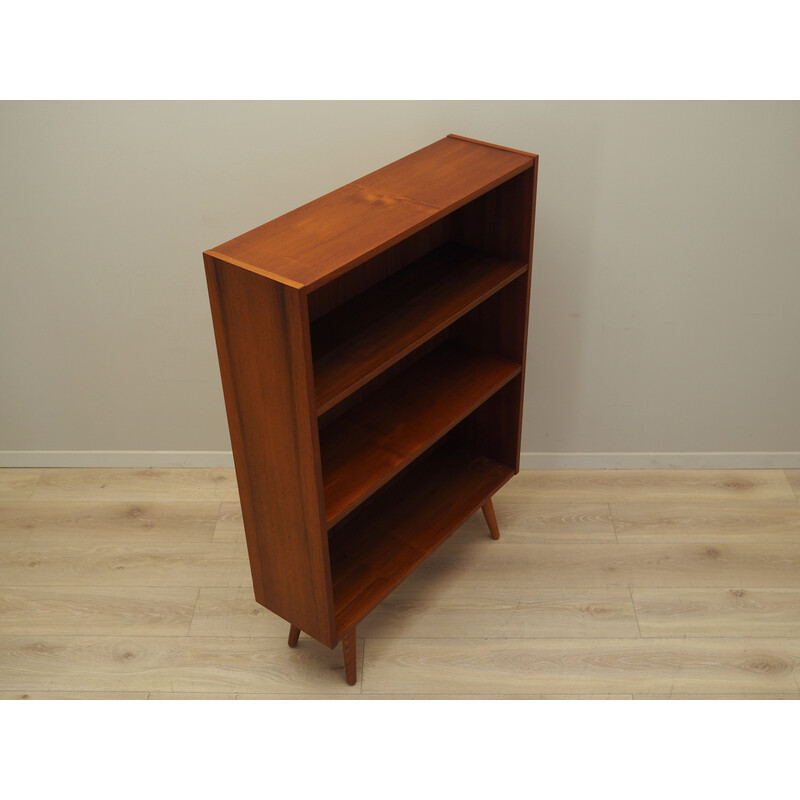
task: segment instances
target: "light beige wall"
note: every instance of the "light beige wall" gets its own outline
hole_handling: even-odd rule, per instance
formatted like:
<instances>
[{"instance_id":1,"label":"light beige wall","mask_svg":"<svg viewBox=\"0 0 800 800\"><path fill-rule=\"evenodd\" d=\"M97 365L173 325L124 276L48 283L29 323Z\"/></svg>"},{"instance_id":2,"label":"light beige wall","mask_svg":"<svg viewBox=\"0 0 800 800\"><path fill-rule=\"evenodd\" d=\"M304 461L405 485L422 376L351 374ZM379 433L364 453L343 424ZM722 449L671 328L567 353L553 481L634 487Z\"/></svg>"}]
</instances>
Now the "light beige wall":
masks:
<instances>
[{"instance_id":1,"label":"light beige wall","mask_svg":"<svg viewBox=\"0 0 800 800\"><path fill-rule=\"evenodd\" d=\"M0 447L3 463L224 464L229 445L200 252L451 132L538 152L541 158L523 450L527 465L608 466L668 465L800 466L800 103L374 102L38 103L0 103L0 214L3 254L0 312ZM117 451L160 451L161 455L120 455Z\"/></svg>"}]
</instances>

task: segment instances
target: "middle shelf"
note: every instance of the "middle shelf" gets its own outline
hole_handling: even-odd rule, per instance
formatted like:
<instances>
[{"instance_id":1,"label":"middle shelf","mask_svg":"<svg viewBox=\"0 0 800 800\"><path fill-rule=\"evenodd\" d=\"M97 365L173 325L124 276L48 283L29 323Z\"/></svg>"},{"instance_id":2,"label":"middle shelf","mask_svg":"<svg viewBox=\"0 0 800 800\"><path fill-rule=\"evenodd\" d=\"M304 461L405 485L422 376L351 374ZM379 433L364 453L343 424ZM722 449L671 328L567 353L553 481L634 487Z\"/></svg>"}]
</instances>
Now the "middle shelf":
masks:
<instances>
[{"instance_id":1,"label":"middle shelf","mask_svg":"<svg viewBox=\"0 0 800 800\"><path fill-rule=\"evenodd\" d=\"M319 433L327 525L333 526L491 396L520 373L520 365L496 356L479 353L449 339L322 429Z\"/></svg>"},{"instance_id":2,"label":"middle shelf","mask_svg":"<svg viewBox=\"0 0 800 800\"><path fill-rule=\"evenodd\" d=\"M439 247L311 323L311 337L317 413L321 415L522 274L528 269L526 263L487 254L461 244L451 242Z\"/></svg>"}]
</instances>

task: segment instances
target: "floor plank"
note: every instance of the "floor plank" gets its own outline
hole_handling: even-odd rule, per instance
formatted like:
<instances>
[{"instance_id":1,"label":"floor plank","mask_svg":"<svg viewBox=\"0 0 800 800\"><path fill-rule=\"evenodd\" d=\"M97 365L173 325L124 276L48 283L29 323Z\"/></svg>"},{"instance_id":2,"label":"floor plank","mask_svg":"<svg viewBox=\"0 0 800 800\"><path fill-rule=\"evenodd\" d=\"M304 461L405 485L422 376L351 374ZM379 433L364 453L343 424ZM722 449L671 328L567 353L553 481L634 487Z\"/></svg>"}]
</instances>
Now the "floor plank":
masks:
<instances>
[{"instance_id":1,"label":"floor plank","mask_svg":"<svg viewBox=\"0 0 800 800\"><path fill-rule=\"evenodd\" d=\"M652 694L634 695L634 699L639 700L759 700L800 700L800 692L796 693L768 693L762 694L732 693L724 694L702 693L689 694L685 693L665 694Z\"/></svg>"},{"instance_id":2,"label":"floor plank","mask_svg":"<svg viewBox=\"0 0 800 800\"><path fill-rule=\"evenodd\" d=\"M796 469L794 470L784 470L784 473L794 493L797 500L800 501L800 469Z\"/></svg>"},{"instance_id":3,"label":"floor plank","mask_svg":"<svg viewBox=\"0 0 800 800\"><path fill-rule=\"evenodd\" d=\"M199 589L192 587L181 588L57 587L0 587L0 635L118 635L124 631L127 636L149 635L170 636L187 636Z\"/></svg>"},{"instance_id":4,"label":"floor plank","mask_svg":"<svg viewBox=\"0 0 800 800\"><path fill-rule=\"evenodd\" d=\"M659 502L673 500L681 502L779 500L789 501L795 498L784 470L521 470L513 482L516 491L525 492L536 502L629 502L638 501Z\"/></svg>"},{"instance_id":5,"label":"floor plank","mask_svg":"<svg viewBox=\"0 0 800 800\"><path fill-rule=\"evenodd\" d=\"M739 542L731 543L676 542L656 543L584 544L578 545L535 544L525 545L505 542L462 537L458 531L417 570L422 575L434 575L440 580L453 580L462 573L468 573L475 581L503 581L518 584L528 581L537 586L554 588L637 587L730 587L743 586L789 588L800 587L800 544Z\"/></svg>"},{"instance_id":6,"label":"floor plank","mask_svg":"<svg viewBox=\"0 0 800 800\"><path fill-rule=\"evenodd\" d=\"M114 544L89 546L37 543L0 542L0 586L92 586L245 586L250 584L251 578L246 552L242 546L233 544L194 543L189 545L165 544L118 545Z\"/></svg>"},{"instance_id":7,"label":"floor plank","mask_svg":"<svg viewBox=\"0 0 800 800\"><path fill-rule=\"evenodd\" d=\"M203 502L188 501L184 502L50 501L0 501L0 540L27 542L60 542L82 544L110 541L134 542L211 542L221 505L219 501Z\"/></svg>"},{"instance_id":8,"label":"floor plank","mask_svg":"<svg viewBox=\"0 0 800 800\"><path fill-rule=\"evenodd\" d=\"M614 527L607 503L546 503L530 502L525 495L507 491L505 487L496 494L493 501L502 536L509 541L531 542L579 542L612 543L616 542ZM223 503L213 538L214 542L245 542L245 536L239 503ZM461 530L463 535L485 536L487 531L483 516L479 511L465 522Z\"/></svg>"},{"instance_id":9,"label":"floor plank","mask_svg":"<svg viewBox=\"0 0 800 800\"><path fill-rule=\"evenodd\" d=\"M516 585L489 582L477 583L464 578L451 582L424 581L412 576L369 615L358 627L359 635L369 638L437 637L545 637L552 636L601 638L639 637L638 629L629 590L622 588L587 591L541 589L532 584ZM250 588L202 588L189 635L216 636L283 636L288 634L288 624L256 603Z\"/></svg>"},{"instance_id":10,"label":"floor plank","mask_svg":"<svg viewBox=\"0 0 800 800\"><path fill-rule=\"evenodd\" d=\"M288 648L285 639L180 637L5 636L0 638L0 674L4 688L25 691L80 691L145 692L260 693L360 693L360 686L350 687L344 680L341 648L332 650L307 638L296 648ZM363 641L358 641L358 664L363 663Z\"/></svg>"},{"instance_id":11,"label":"floor plank","mask_svg":"<svg viewBox=\"0 0 800 800\"><path fill-rule=\"evenodd\" d=\"M149 698L147 692L118 692L84 691L69 692L57 691L0 691L0 700L145 700Z\"/></svg>"},{"instance_id":12,"label":"floor plank","mask_svg":"<svg viewBox=\"0 0 800 800\"><path fill-rule=\"evenodd\" d=\"M42 474L43 469L21 468L1 468L0 473L0 500L26 500L30 498Z\"/></svg>"},{"instance_id":13,"label":"floor plank","mask_svg":"<svg viewBox=\"0 0 800 800\"><path fill-rule=\"evenodd\" d=\"M430 694L416 695L366 694L362 693L354 696L340 695L319 696L313 695L306 695L292 696L272 694L238 694L235 699L242 700L331 699L350 700L459 700L463 701L476 700L489 700L493 701L504 700L623 700L633 700L632 694L546 695L538 694Z\"/></svg>"},{"instance_id":14,"label":"floor plank","mask_svg":"<svg viewBox=\"0 0 800 800\"><path fill-rule=\"evenodd\" d=\"M219 514L213 537L214 542L245 543L245 535L240 501L232 502L228 501L222 502L219 510Z\"/></svg>"},{"instance_id":15,"label":"floor plank","mask_svg":"<svg viewBox=\"0 0 800 800\"><path fill-rule=\"evenodd\" d=\"M233 469L168 469L152 468L142 469L60 468L45 468L30 498L35 501L46 500L167 500L171 501L204 500L238 501L238 490Z\"/></svg>"},{"instance_id":16,"label":"floor plank","mask_svg":"<svg viewBox=\"0 0 800 800\"><path fill-rule=\"evenodd\" d=\"M758 501L747 503L687 503L671 501L660 503L611 503L611 510L619 542L637 542L698 539L705 540L800 542L800 504L789 501L770 502Z\"/></svg>"},{"instance_id":17,"label":"floor plank","mask_svg":"<svg viewBox=\"0 0 800 800\"><path fill-rule=\"evenodd\" d=\"M613 693L649 694L685 692L797 693L800 674L800 639L685 639L593 640L559 639L523 640L372 639L367 641L362 691L402 694L497 692L557 694L568 688L574 693Z\"/></svg>"},{"instance_id":18,"label":"floor plank","mask_svg":"<svg viewBox=\"0 0 800 800\"><path fill-rule=\"evenodd\" d=\"M632 595L642 635L646 637L781 637L800 637L800 589L737 588L726 589L683 589L679 588L657 589L633 588Z\"/></svg>"}]
</instances>

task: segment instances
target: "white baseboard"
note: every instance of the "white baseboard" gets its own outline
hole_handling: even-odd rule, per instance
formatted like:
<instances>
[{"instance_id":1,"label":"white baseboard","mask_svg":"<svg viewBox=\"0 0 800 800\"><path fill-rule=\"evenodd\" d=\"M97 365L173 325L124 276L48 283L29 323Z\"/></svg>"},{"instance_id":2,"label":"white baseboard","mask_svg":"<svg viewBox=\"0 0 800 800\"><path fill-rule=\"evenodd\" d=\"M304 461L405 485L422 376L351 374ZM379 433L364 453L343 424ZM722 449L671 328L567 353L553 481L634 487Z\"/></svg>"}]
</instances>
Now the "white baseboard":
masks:
<instances>
[{"instance_id":1,"label":"white baseboard","mask_svg":"<svg viewBox=\"0 0 800 800\"><path fill-rule=\"evenodd\" d=\"M522 452L520 464L520 469L800 469L800 452L785 451L781 452L695 452L673 453L664 452L596 453L550 453Z\"/></svg>"},{"instance_id":2,"label":"white baseboard","mask_svg":"<svg viewBox=\"0 0 800 800\"><path fill-rule=\"evenodd\" d=\"M547 453L524 452L521 455L520 469L800 469L800 452L698 452L676 453ZM0 468L38 467L173 468L233 468L233 460L231 451L57 451L0 451Z\"/></svg>"},{"instance_id":3,"label":"white baseboard","mask_svg":"<svg viewBox=\"0 0 800 800\"><path fill-rule=\"evenodd\" d=\"M181 467L196 468L233 468L233 459L231 451L79 451L58 450L54 451L0 451L0 467L94 467L117 468L177 468Z\"/></svg>"}]
</instances>

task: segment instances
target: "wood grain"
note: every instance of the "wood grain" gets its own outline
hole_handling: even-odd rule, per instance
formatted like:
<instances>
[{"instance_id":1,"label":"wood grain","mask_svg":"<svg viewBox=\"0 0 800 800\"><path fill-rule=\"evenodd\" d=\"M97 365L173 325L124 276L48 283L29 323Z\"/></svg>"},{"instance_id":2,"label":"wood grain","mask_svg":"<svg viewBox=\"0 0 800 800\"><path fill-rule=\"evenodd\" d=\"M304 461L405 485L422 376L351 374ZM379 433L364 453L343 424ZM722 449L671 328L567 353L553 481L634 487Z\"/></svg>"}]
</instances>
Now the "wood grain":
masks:
<instances>
[{"instance_id":1,"label":"wood grain","mask_svg":"<svg viewBox=\"0 0 800 800\"><path fill-rule=\"evenodd\" d=\"M20 468L1 468L0 473L0 500L26 500L30 498L36 485L42 475L42 469Z\"/></svg>"},{"instance_id":2,"label":"wood grain","mask_svg":"<svg viewBox=\"0 0 800 800\"><path fill-rule=\"evenodd\" d=\"M0 586L42 586L76 586L96 587L115 586L243 586L251 584L246 551L240 544L186 544L96 545L84 546L67 544L0 542Z\"/></svg>"},{"instance_id":3,"label":"wood grain","mask_svg":"<svg viewBox=\"0 0 800 800\"><path fill-rule=\"evenodd\" d=\"M548 639L536 640L372 639L368 641L362 681L364 693L377 691L396 694L483 692L502 687L504 692L559 693L568 685L574 693L670 693L674 692L797 693L800 676L800 639L782 638L778 639L608 639L594 640Z\"/></svg>"},{"instance_id":4,"label":"wood grain","mask_svg":"<svg viewBox=\"0 0 800 800\"><path fill-rule=\"evenodd\" d=\"M554 637L603 638L638 637L638 630L629 591L623 588L587 590L540 589L530 584L512 585L501 582L493 585L489 579L478 582L461 575L454 580L426 580L414 574L380 604L359 624L359 636L379 638L459 637L532 638ZM280 636L286 634L286 623L257 604L248 588L201 588L189 635L214 636Z\"/></svg>"},{"instance_id":5,"label":"wood grain","mask_svg":"<svg viewBox=\"0 0 800 800\"><path fill-rule=\"evenodd\" d=\"M418 569L424 574L471 572L474 577L494 575L499 579L517 583L528 581L540 587L570 587L581 588L623 586L630 587L722 587L743 586L789 588L800 588L800 545L787 543L667 543L659 544L639 543L562 545L556 544L511 544L503 538L497 542L480 537L464 537L457 534Z\"/></svg>"},{"instance_id":6,"label":"wood grain","mask_svg":"<svg viewBox=\"0 0 800 800\"><path fill-rule=\"evenodd\" d=\"M327 525L333 525L387 482L405 466L440 438L498 389L519 373L520 365L498 358L479 354L446 342L360 403L335 420L320 433L320 440Z\"/></svg>"},{"instance_id":7,"label":"wood grain","mask_svg":"<svg viewBox=\"0 0 800 800\"><path fill-rule=\"evenodd\" d=\"M492 501L504 542L529 544L536 543L598 543L615 544L616 538L608 505L600 503L538 503L527 500L526 495L515 491L516 478L513 478L493 496ZM485 534L486 524L481 514L476 514L463 525L461 536Z\"/></svg>"},{"instance_id":8,"label":"wood grain","mask_svg":"<svg viewBox=\"0 0 800 800\"><path fill-rule=\"evenodd\" d=\"M73 692L53 691L0 691L0 700L147 700L149 692L129 692L77 691Z\"/></svg>"},{"instance_id":9,"label":"wood grain","mask_svg":"<svg viewBox=\"0 0 800 800\"><path fill-rule=\"evenodd\" d=\"M86 501L109 500L166 500L170 501L191 500L239 500L234 470L230 469L187 469L53 468L43 469L41 477L30 499L35 500L77 500Z\"/></svg>"},{"instance_id":10,"label":"wood grain","mask_svg":"<svg viewBox=\"0 0 800 800\"><path fill-rule=\"evenodd\" d=\"M715 589L683 589L675 587L655 589L636 588L631 591L642 636L647 637L800 637L800 589L723 588Z\"/></svg>"},{"instance_id":11,"label":"wood grain","mask_svg":"<svg viewBox=\"0 0 800 800\"><path fill-rule=\"evenodd\" d=\"M302 637L297 648L287 648L284 635L280 639L185 637L2 636L0 640L0 673L6 690L37 691L49 690L75 691L234 692L327 693L354 692L344 681L341 654L307 637ZM358 641L359 661L364 642Z\"/></svg>"},{"instance_id":12,"label":"wood grain","mask_svg":"<svg viewBox=\"0 0 800 800\"><path fill-rule=\"evenodd\" d=\"M525 470L518 477L519 488L529 492L531 498L537 501L608 502L675 502L740 501L751 502L755 500L774 501L790 501L795 498L786 476L782 470Z\"/></svg>"},{"instance_id":13,"label":"wood grain","mask_svg":"<svg viewBox=\"0 0 800 800\"><path fill-rule=\"evenodd\" d=\"M760 694L738 693L685 693L663 694L640 694L634 695L634 699L639 700L762 700L800 700L800 692L795 693L764 693Z\"/></svg>"},{"instance_id":14,"label":"wood grain","mask_svg":"<svg viewBox=\"0 0 800 800\"><path fill-rule=\"evenodd\" d=\"M528 501L525 492L515 492L515 478L493 495L493 503L505 541L521 543L616 543L616 537L608 505L603 503L541 503ZM245 542L245 537L239 503L222 503L219 517L213 538L213 542ZM478 513L467 520L462 528L464 535L483 535L485 528L483 517Z\"/></svg>"},{"instance_id":15,"label":"wood grain","mask_svg":"<svg viewBox=\"0 0 800 800\"><path fill-rule=\"evenodd\" d=\"M436 251L316 321L311 328L314 357L314 377L317 413L322 414L455 321L526 271L525 262L502 259L473 251L465 247L450 244Z\"/></svg>"},{"instance_id":16,"label":"wood grain","mask_svg":"<svg viewBox=\"0 0 800 800\"><path fill-rule=\"evenodd\" d=\"M674 501L642 503L611 503L610 507L618 539L622 542L679 540L728 541L791 542L800 543L800 504L789 501L759 501L745 503L720 501L687 503Z\"/></svg>"},{"instance_id":17,"label":"wood grain","mask_svg":"<svg viewBox=\"0 0 800 800\"><path fill-rule=\"evenodd\" d=\"M0 587L0 635L118 635L123 631L128 635L185 636L188 632L198 593L195 587L152 588L148 587L127 588L55 587Z\"/></svg>"},{"instance_id":18,"label":"wood grain","mask_svg":"<svg viewBox=\"0 0 800 800\"><path fill-rule=\"evenodd\" d=\"M251 587L202 587L199 591L196 608L189 631L189 636L234 637L268 637L273 638L286 637L288 630L287 622L256 602Z\"/></svg>"},{"instance_id":19,"label":"wood grain","mask_svg":"<svg viewBox=\"0 0 800 800\"><path fill-rule=\"evenodd\" d=\"M223 502L220 506L218 519L214 530L213 539L214 542L239 542L243 543L246 541L242 516L241 506L239 502Z\"/></svg>"},{"instance_id":20,"label":"wood grain","mask_svg":"<svg viewBox=\"0 0 800 800\"><path fill-rule=\"evenodd\" d=\"M358 264L435 221L476 196L531 166L532 156L449 138L444 138L280 217L214 248L209 254L295 287L317 288L339 275L344 269Z\"/></svg>"},{"instance_id":21,"label":"wood grain","mask_svg":"<svg viewBox=\"0 0 800 800\"><path fill-rule=\"evenodd\" d=\"M383 602L359 625L359 633L369 639L434 638L536 638L559 637L590 638L637 638L638 630L629 592L623 588L584 590L541 589L530 582L523 585L512 585L502 580L493 584L486 577L477 582L462 575L455 580L425 580L424 576L414 575Z\"/></svg>"},{"instance_id":22,"label":"wood grain","mask_svg":"<svg viewBox=\"0 0 800 800\"><path fill-rule=\"evenodd\" d=\"M254 592L258 601L330 647L336 643L316 410L314 406L310 335L306 300L290 288L206 256L205 267L227 415L240 494Z\"/></svg>"},{"instance_id":23,"label":"wood grain","mask_svg":"<svg viewBox=\"0 0 800 800\"><path fill-rule=\"evenodd\" d=\"M796 470L784 470L784 473L794 493L797 500L800 501L800 469Z\"/></svg>"},{"instance_id":24,"label":"wood grain","mask_svg":"<svg viewBox=\"0 0 800 800\"><path fill-rule=\"evenodd\" d=\"M86 502L74 501L0 501L0 537L4 541L70 543L86 544L105 541L153 543L211 542L220 510L220 502L167 502L163 501L125 502L106 501Z\"/></svg>"}]
</instances>

